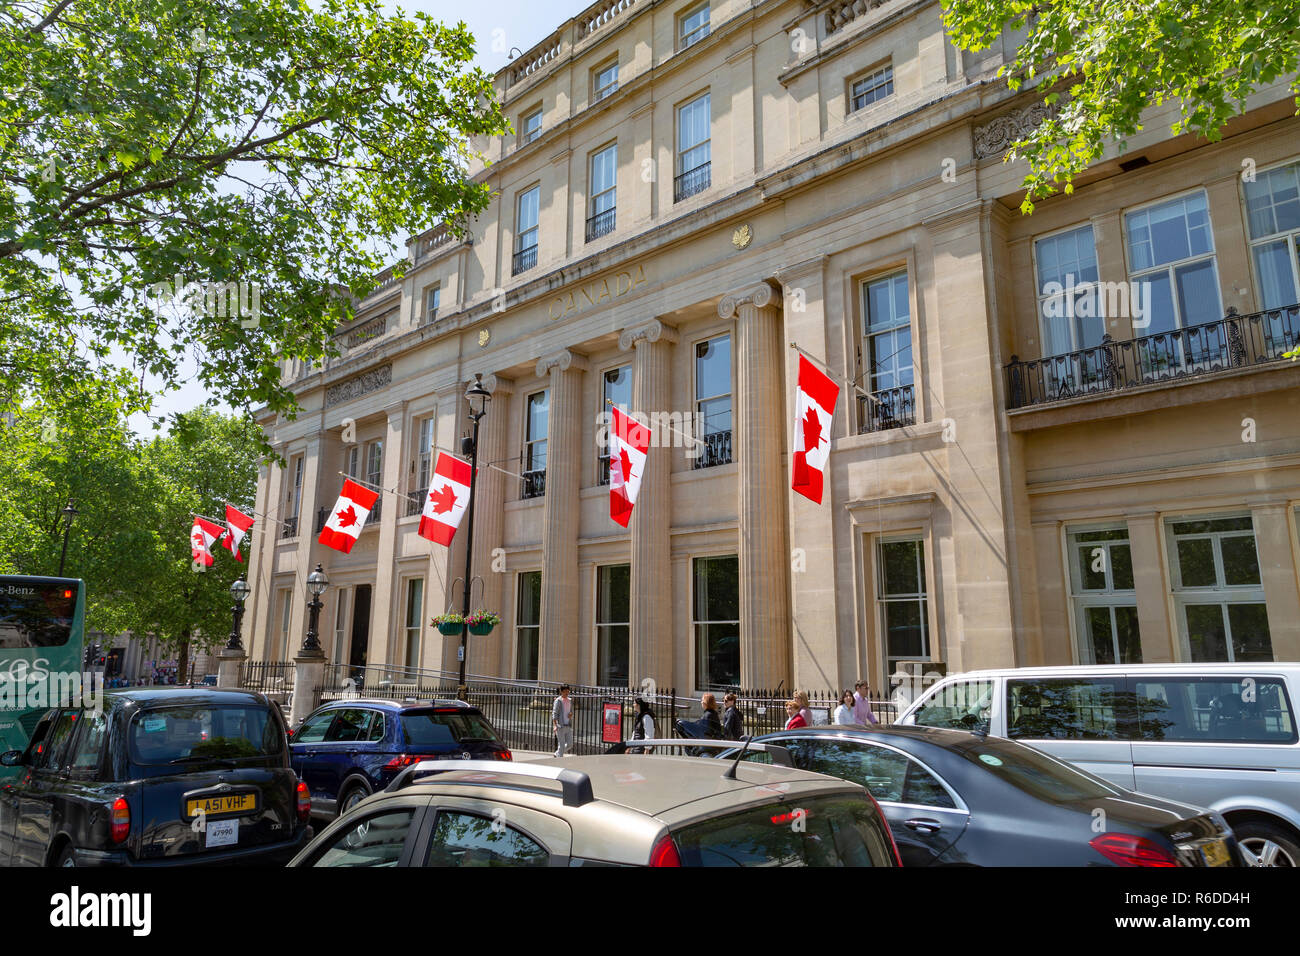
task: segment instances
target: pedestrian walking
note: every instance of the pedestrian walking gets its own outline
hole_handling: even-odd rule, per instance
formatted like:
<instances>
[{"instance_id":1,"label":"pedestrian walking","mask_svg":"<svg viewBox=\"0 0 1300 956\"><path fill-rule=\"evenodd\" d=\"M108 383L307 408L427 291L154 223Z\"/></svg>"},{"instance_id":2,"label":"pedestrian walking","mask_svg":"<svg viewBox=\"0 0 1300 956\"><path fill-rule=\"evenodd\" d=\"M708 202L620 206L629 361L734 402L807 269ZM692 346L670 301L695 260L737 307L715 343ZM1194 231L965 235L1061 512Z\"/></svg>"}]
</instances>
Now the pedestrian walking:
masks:
<instances>
[{"instance_id":1,"label":"pedestrian walking","mask_svg":"<svg viewBox=\"0 0 1300 956\"><path fill-rule=\"evenodd\" d=\"M841 696L839 706L835 709L833 723L842 726L851 726L859 723L854 712L854 708L856 701L853 690L845 689Z\"/></svg>"},{"instance_id":2,"label":"pedestrian walking","mask_svg":"<svg viewBox=\"0 0 1300 956\"><path fill-rule=\"evenodd\" d=\"M633 718L633 728L631 740L651 739L655 739L657 734L655 719L651 706L644 698L637 697L635 701L636 711ZM629 748L628 753L653 753L654 748Z\"/></svg>"},{"instance_id":3,"label":"pedestrian walking","mask_svg":"<svg viewBox=\"0 0 1300 956\"><path fill-rule=\"evenodd\" d=\"M805 726L812 726L814 722L812 713L809 704L809 700L807 692L803 691L796 691L793 695L793 699L798 703L800 712L805 722Z\"/></svg>"},{"instance_id":4,"label":"pedestrian walking","mask_svg":"<svg viewBox=\"0 0 1300 956\"><path fill-rule=\"evenodd\" d=\"M704 711L703 717L705 736L711 739L723 739L723 727L718 714L716 698L714 694L705 692L701 699L701 705Z\"/></svg>"},{"instance_id":5,"label":"pedestrian walking","mask_svg":"<svg viewBox=\"0 0 1300 956\"><path fill-rule=\"evenodd\" d=\"M557 741L557 748L554 754L555 758L562 757L573 745L572 710L573 704L569 697L570 689L569 685L565 684L559 688L558 695L554 700L552 713L554 729Z\"/></svg>"},{"instance_id":6,"label":"pedestrian walking","mask_svg":"<svg viewBox=\"0 0 1300 956\"><path fill-rule=\"evenodd\" d=\"M854 703L855 722L863 725L880 723L870 707L870 689L868 683L864 680L860 680L855 684Z\"/></svg>"},{"instance_id":7,"label":"pedestrian walking","mask_svg":"<svg viewBox=\"0 0 1300 956\"><path fill-rule=\"evenodd\" d=\"M790 730L808 726L808 725L800 710L800 704L797 699L793 698L786 703L786 708L788 719L784 729Z\"/></svg>"},{"instance_id":8,"label":"pedestrian walking","mask_svg":"<svg viewBox=\"0 0 1300 956\"><path fill-rule=\"evenodd\" d=\"M737 697L735 693L729 692L724 696L724 711L722 719L722 731L725 739L734 740L740 740L743 734L743 717L737 706Z\"/></svg>"}]
</instances>

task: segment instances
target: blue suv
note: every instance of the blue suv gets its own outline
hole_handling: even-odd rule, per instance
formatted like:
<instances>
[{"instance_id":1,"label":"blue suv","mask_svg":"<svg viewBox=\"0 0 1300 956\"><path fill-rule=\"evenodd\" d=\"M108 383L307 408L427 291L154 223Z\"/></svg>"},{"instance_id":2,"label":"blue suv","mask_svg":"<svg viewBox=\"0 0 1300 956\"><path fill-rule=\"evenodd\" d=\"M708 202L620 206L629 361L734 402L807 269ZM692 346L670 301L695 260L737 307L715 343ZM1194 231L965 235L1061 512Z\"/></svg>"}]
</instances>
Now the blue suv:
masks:
<instances>
[{"instance_id":1,"label":"blue suv","mask_svg":"<svg viewBox=\"0 0 1300 956\"><path fill-rule=\"evenodd\" d=\"M423 759L448 758L512 760L512 755L487 718L476 708L457 699L399 703L390 700L354 699L329 702L310 714L290 736L291 766L310 789L312 814L329 818L342 815L373 792L382 791L401 770Z\"/></svg>"}]
</instances>

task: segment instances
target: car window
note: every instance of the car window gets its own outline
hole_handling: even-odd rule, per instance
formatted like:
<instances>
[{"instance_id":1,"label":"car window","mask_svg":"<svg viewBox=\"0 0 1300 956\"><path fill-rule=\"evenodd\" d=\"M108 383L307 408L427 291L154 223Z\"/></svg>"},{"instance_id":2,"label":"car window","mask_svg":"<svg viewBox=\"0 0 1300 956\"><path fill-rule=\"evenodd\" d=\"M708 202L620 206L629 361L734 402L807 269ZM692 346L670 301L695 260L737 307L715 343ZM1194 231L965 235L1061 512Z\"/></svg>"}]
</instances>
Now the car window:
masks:
<instances>
[{"instance_id":1,"label":"car window","mask_svg":"<svg viewBox=\"0 0 1300 956\"><path fill-rule=\"evenodd\" d=\"M1036 798L1054 803L1069 803L1084 800L1120 796L1126 793L1095 776L1084 772L1031 747L992 737L982 738L972 735L971 740L951 749L983 769Z\"/></svg>"},{"instance_id":2,"label":"car window","mask_svg":"<svg viewBox=\"0 0 1300 956\"><path fill-rule=\"evenodd\" d=\"M62 710L53 724L48 740L43 747L35 767L43 769L58 770L66 766L66 752L68 742L76 725L78 712L74 710Z\"/></svg>"},{"instance_id":3,"label":"car window","mask_svg":"<svg viewBox=\"0 0 1300 956\"><path fill-rule=\"evenodd\" d=\"M107 715L102 711L94 711L84 715L82 728L69 762L70 769L74 771L92 772L98 769L108 726Z\"/></svg>"},{"instance_id":4,"label":"car window","mask_svg":"<svg viewBox=\"0 0 1300 956\"><path fill-rule=\"evenodd\" d=\"M330 840L324 851L315 858L313 867L395 867L400 860L415 811L409 808L368 816L343 829Z\"/></svg>"},{"instance_id":5,"label":"car window","mask_svg":"<svg viewBox=\"0 0 1300 956\"><path fill-rule=\"evenodd\" d=\"M795 764L801 768L852 781L866 787L878 801L901 802L909 759L902 754L882 747L850 741L822 740L808 740L809 750L804 759Z\"/></svg>"},{"instance_id":6,"label":"car window","mask_svg":"<svg viewBox=\"0 0 1300 956\"><path fill-rule=\"evenodd\" d=\"M473 814L441 810L438 815L425 865L431 867L467 866L472 867L548 866L550 853L536 841L500 820Z\"/></svg>"},{"instance_id":7,"label":"car window","mask_svg":"<svg viewBox=\"0 0 1300 956\"><path fill-rule=\"evenodd\" d=\"M132 763L143 765L163 765L186 762L198 763L205 759L234 759L274 755L282 752L283 732L266 707L255 705L203 705L164 707L139 712L130 722L128 736Z\"/></svg>"},{"instance_id":8,"label":"car window","mask_svg":"<svg viewBox=\"0 0 1300 956\"><path fill-rule=\"evenodd\" d=\"M866 794L848 794L807 798L797 802L776 802L714 818L682 828L673 834L683 866L888 866L893 862L882 820Z\"/></svg>"},{"instance_id":9,"label":"car window","mask_svg":"<svg viewBox=\"0 0 1300 956\"><path fill-rule=\"evenodd\" d=\"M993 684L991 680L970 680L941 685L935 689L913 716L913 723L922 726L962 729L987 726L991 709Z\"/></svg>"},{"instance_id":10,"label":"car window","mask_svg":"<svg viewBox=\"0 0 1300 956\"><path fill-rule=\"evenodd\" d=\"M370 742L382 741L385 735L386 728L385 715L379 712L371 712L372 716L372 720L368 737Z\"/></svg>"},{"instance_id":11,"label":"car window","mask_svg":"<svg viewBox=\"0 0 1300 956\"><path fill-rule=\"evenodd\" d=\"M408 744L419 747L455 746L463 740L479 740L496 741L500 739L493 728L482 715L457 711L440 712L432 711L404 712L401 717L401 722Z\"/></svg>"},{"instance_id":12,"label":"car window","mask_svg":"<svg viewBox=\"0 0 1300 956\"><path fill-rule=\"evenodd\" d=\"M335 716L336 711L327 711L307 718L292 739L296 743L317 743L323 741Z\"/></svg>"},{"instance_id":13,"label":"car window","mask_svg":"<svg viewBox=\"0 0 1300 956\"><path fill-rule=\"evenodd\" d=\"M351 742L365 740L369 732L369 728L373 712L368 710L348 708L337 711L334 720L324 738L324 742Z\"/></svg>"},{"instance_id":14,"label":"car window","mask_svg":"<svg viewBox=\"0 0 1300 956\"><path fill-rule=\"evenodd\" d=\"M949 809L956 809L956 805L950 793L930 771L915 760L910 760L903 790L902 803L912 805Z\"/></svg>"},{"instance_id":15,"label":"car window","mask_svg":"<svg viewBox=\"0 0 1300 956\"><path fill-rule=\"evenodd\" d=\"M1120 722L1126 705L1123 676L1101 678L1008 680L1006 692L1008 738L1017 739L1084 739L1113 740L1122 738Z\"/></svg>"},{"instance_id":16,"label":"car window","mask_svg":"<svg viewBox=\"0 0 1300 956\"><path fill-rule=\"evenodd\" d=\"M1236 679L1187 677L1135 679L1138 726L1137 739L1149 741L1183 741L1277 743L1289 744L1297 741L1296 721L1284 682L1278 679L1248 677Z\"/></svg>"}]
</instances>

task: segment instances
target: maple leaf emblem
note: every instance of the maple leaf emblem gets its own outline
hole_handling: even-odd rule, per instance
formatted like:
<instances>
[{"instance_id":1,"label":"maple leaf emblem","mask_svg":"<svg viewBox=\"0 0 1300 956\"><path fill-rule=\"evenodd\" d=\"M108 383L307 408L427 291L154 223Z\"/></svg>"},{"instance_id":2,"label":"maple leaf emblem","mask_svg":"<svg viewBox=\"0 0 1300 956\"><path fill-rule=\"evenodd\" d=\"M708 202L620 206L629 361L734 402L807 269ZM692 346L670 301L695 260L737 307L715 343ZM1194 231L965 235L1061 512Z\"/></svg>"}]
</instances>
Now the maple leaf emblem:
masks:
<instances>
[{"instance_id":1,"label":"maple leaf emblem","mask_svg":"<svg viewBox=\"0 0 1300 956\"><path fill-rule=\"evenodd\" d=\"M819 447L821 439L821 430L820 421L813 407L807 407L803 421L803 452L815 450Z\"/></svg>"},{"instance_id":2,"label":"maple leaf emblem","mask_svg":"<svg viewBox=\"0 0 1300 956\"><path fill-rule=\"evenodd\" d=\"M621 472L624 482L629 481L632 476L632 465L631 460L625 448L620 448L619 457Z\"/></svg>"},{"instance_id":3,"label":"maple leaf emblem","mask_svg":"<svg viewBox=\"0 0 1300 956\"><path fill-rule=\"evenodd\" d=\"M341 511L335 516L338 524L342 529L356 524L356 515L353 506L351 505Z\"/></svg>"},{"instance_id":4,"label":"maple leaf emblem","mask_svg":"<svg viewBox=\"0 0 1300 956\"><path fill-rule=\"evenodd\" d=\"M457 499L455 492L451 489L449 485L444 485L436 491L429 494L429 498L433 506L434 513L438 514L442 514L451 510L455 504Z\"/></svg>"}]
</instances>

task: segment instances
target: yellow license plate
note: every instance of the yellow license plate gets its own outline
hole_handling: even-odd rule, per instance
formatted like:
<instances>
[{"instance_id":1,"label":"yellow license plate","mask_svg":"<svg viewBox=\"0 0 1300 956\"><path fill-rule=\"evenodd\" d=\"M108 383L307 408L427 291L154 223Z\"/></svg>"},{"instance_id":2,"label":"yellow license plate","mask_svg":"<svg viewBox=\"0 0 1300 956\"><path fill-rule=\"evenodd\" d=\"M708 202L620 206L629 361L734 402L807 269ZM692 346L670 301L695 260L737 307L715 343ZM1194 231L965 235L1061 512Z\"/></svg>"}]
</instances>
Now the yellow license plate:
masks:
<instances>
[{"instance_id":1,"label":"yellow license plate","mask_svg":"<svg viewBox=\"0 0 1300 956\"><path fill-rule=\"evenodd\" d=\"M1205 844L1200 848L1202 856L1206 866L1230 866L1230 855L1226 843L1222 840L1217 840L1210 843Z\"/></svg>"},{"instance_id":2,"label":"yellow license plate","mask_svg":"<svg viewBox=\"0 0 1300 956\"><path fill-rule=\"evenodd\" d=\"M201 814L208 816L235 815L255 812L257 808L257 796L255 792L187 800L186 813L188 817L196 817Z\"/></svg>"}]
</instances>

